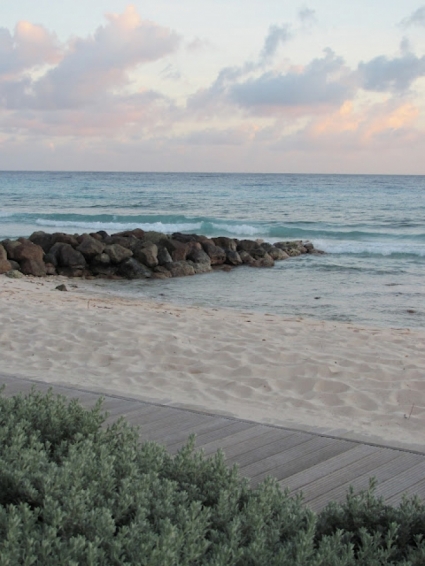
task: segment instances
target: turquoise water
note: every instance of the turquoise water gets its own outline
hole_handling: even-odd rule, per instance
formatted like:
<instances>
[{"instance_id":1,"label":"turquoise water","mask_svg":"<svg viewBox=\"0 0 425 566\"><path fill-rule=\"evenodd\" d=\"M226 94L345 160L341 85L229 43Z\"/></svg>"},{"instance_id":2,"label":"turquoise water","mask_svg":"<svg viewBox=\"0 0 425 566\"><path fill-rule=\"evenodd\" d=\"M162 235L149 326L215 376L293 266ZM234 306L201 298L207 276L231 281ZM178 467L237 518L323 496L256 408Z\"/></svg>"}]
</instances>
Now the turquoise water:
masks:
<instances>
[{"instance_id":1,"label":"turquoise water","mask_svg":"<svg viewBox=\"0 0 425 566\"><path fill-rule=\"evenodd\" d=\"M104 230L111 232L137 227L171 233L175 231L265 239L271 241L286 239L307 239L326 252L326 256L309 256L279 263L271 270L238 269L230 273L216 273L190 278L145 282L114 282L114 288L118 293L140 295L183 303L277 312L282 314L320 318L381 326L425 327L425 292L424 285L425 251L425 176L218 174L0 172L0 238L27 236L35 230L77 232Z\"/></svg>"}]
</instances>

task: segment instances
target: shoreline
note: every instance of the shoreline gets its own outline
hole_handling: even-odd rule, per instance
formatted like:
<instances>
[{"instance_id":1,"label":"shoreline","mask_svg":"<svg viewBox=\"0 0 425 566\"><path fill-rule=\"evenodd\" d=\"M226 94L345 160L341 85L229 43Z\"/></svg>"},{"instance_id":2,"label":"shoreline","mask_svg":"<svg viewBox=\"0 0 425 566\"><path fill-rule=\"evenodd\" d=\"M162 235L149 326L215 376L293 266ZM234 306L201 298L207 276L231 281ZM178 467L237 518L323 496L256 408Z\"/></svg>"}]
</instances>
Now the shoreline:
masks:
<instances>
[{"instance_id":1,"label":"shoreline","mask_svg":"<svg viewBox=\"0 0 425 566\"><path fill-rule=\"evenodd\" d=\"M261 422L306 430L310 428L339 431L339 436L349 436L367 441L423 449L425 442L425 331L416 329L380 328L255 312L187 306L112 295L111 285L108 294L97 292L94 282L54 277L12 280L2 275L0 279L0 343L2 354L2 371L13 375L138 398ZM58 292L54 287L63 282L68 286L68 292Z\"/></svg>"}]
</instances>

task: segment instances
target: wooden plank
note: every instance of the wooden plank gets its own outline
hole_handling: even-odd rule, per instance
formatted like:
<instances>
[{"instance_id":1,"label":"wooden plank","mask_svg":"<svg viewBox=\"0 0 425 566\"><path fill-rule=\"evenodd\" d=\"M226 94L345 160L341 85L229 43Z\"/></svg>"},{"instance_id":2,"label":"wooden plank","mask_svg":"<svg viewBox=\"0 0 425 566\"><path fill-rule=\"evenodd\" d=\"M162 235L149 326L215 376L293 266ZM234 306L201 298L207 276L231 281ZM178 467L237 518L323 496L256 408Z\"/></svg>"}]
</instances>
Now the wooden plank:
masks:
<instances>
[{"instance_id":1,"label":"wooden plank","mask_svg":"<svg viewBox=\"0 0 425 566\"><path fill-rule=\"evenodd\" d=\"M194 425L186 431L188 435L195 434L196 437L205 432L219 429L224 427L228 425L229 421L221 418L216 418L211 416L205 415L203 421L198 424ZM168 449L172 449L173 446L182 442L186 440L186 435L184 438L182 435L182 431L176 430L174 434L170 434L167 438L166 443Z\"/></svg>"},{"instance_id":2,"label":"wooden plank","mask_svg":"<svg viewBox=\"0 0 425 566\"><path fill-rule=\"evenodd\" d=\"M144 426L141 430L141 435L152 440L158 441L162 444L166 444L167 438L175 433L176 429L186 434L185 441L188 440L189 435L186 431L194 426L199 420L199 416L197 420L197 415L186 415L185 417L179 416L179 420L169 423L164 426L159 426L146 431Z\"/></svg>"},{"instance_id":3,"label":"wooden plank","mask_svg":"<svg viewBox=\"0 0 425 566\"><path fill-rule=\"evenodd\" d=\"M326 439L330 441L326 445L324 444L316 449L289 459L284 457L282 464L275 467L270 471L264 472L253 477L251 482L253 486L264 480L270 474L278 480L282 480L302 470L306 470L331 458L350 450L350 443L343 440Z\"/></svg>"},{"instance_id":4,"label":"wooden plank","mask_svg":"<svg viewBox=\"0 0 425 566\"><path fill-rule=\"evenodd\" d=\"M402 501L404 496L408 498L411 498L415 496L423 500L425 499L425 479L422 479L421 481L409 487L403 491L399 492L391 497L385 498L385 502L390 505L394 506L398 506Z\"/></svg>"},{"instance_id":5,"label":"wooden plank","mask_svg":"<svg viewBox=\"0 0 425 566\"><path fill-rule=\"evenodd\" d=\"M211 454L215 452L220 448L224 451L227 459L244 453L282 438L282 430L272 429L263 425L258 425L251 428L236 433L223 440L216 440L202 446L206 454Z\"/></svg>"},{"instance_id":6,"label":"wooden plank","mask_svg":"<svg viewBox=\"0 0 425 566\"><path fill-rule=\"evenodd\" d=\"M147 425L145 426L153 425L159 421L175 416L175 410L168 407L160 408L162 407L155 407L155 411L144 414L135 414L131 415L126 419L131 425L136 426L136 425L141 427Z\"/></svg>"},{"instance_id":7,"label":"wooden plank","mask_svg":"<svg viewBox=\"0 0 425 566\"><path fill-rule=\"evenodd\" d=\"M196 445L198 450L203 449L203 444L204 440L212 435L219 434L220 430L226 429L233 424L233 422L223 418L218 418L210 417L211 420L206 421L194 430L192 430L196 436L195 447ZM181 432L177 431L173 439L173 435L170 436L167 442L167 448L173 453L186 443L186 438L181 438ZM210 435L207 438L206 435Z\"/></svg>"},{"instance_id":8,"label":"wooden plank","mask_svg":"<svg viewBox=\"0 0 425 566\"><path fill-rule=\"evenodd\" d=\"M356 492L368 488L369 482L369 478L379 474L391 464L398 456L395 451L384 449L377 449L377 452L333 474L308 486L308 489L303 489L304 501L314 510L320 510L329 500L342 501L345 497L348 489L352 484Z\"/></svg>"},{"instance_id":9,"label":"wooden plank","mask_svg":"<svg viewBox=\"0 0 425 566\"><path fill-rule=\"evenodd\" d=\"M230 423L226 426L218 428L214 430L209 431L199 435L196 440L196 445L198 449L202 449L203 445L208 443L212 440L221 438L223 439L230 435L234 434L239 431L250 428L255 425L241 421L233 421L233 420L227 422ZM172 450L173 453L186 443L182 442L177 445L173 445Z\"/></svg>"},{"instance_id":10,"label":"wooden plank","mask_svg":"<svg viewBox=\"0 0 425 566\"><path fill-rule=\"evenodd\" d=\"M323 462L318 463L309 468L296 473L278 482L284 488L288 488L293 492L296 490L302 489L307 485L312 483L330 474L347 466L376 451L376 447L360 444L353 444L351 449L343 453L333 457Z\"/></svg>"},{"instance_id":11,"label":"wooden plank","mask_svg":"<svg viewBox=\"0 0 425 566\"><path fill-rule=\"evenodd\" d=\"M332 440L314 436L304 433L295 433L278 442L268 445L242 457L238 460L241 466L241 473L252 478L264 473L268 473L276 467L280 465L284 462L295 458L312 450L316 450L327 445Z\"/></svg>"},{"instance_id":12,"label":"wooden plank","mask_svg":"<svg viewBox=\"0 0 425 566\"><path fill-rule=\"evenodd\" d=\"M400 473L395 473L390 476L377 487L376 494L385 498L391 498L400 493L402 493L418 483L425 477L425 458L421 461L415 461L415 463ZM406 459L407 454L403 454L402 458Z\"/></svg>"}]
</instances>

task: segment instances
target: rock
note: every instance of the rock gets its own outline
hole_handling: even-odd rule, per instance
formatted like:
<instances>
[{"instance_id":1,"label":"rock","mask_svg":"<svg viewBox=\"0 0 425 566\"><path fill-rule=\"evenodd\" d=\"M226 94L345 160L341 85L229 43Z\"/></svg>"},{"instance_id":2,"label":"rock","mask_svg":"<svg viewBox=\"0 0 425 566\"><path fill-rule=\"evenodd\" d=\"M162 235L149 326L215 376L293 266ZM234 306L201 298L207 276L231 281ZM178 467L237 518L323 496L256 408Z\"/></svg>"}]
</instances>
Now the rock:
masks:
<instances>
[{"instance_id":1,"label":"rock","mask_svg":"<svg viewBox=\"0 0 425 566\"><path fill-rule=\"evenodd\" d=\"M186 260L187 254L190 249L188 245L179 241L174 239L169 240L164 242L164 246L166 247L172 258L173 262L177 262Z\"/></svg>"},{"instance_id":2,"label":"rock","mask_svg":"<svg viewBox=\"0 0 425 566\"><path fill-rule=\"evenodd\" d=\"M165 267L171 272L172 277L177 277L193 275L195 274L194 266L185 261L176 261L178 262L172 262Z\"/></svg>"},{"instance_id":3,"label":"rock","mask_svg":"<svg viewBox=\"0 0 425 566\"><path fill-rule=\"evenodd\" d=\"M101 233L97 232L93 233L88 234L93 238L97 240L102 242L103 241L103 237ZM106 232L105 233L107 236Z\"/></svg>"},{"instance_id":4,"label":"rock","mask_svg":"<svg viewBox=\"0 0 425 566\"><path fill-rule=\"evenodd\" d=\"M294 241L278 242L274 244L277 248L281 249L287 253L291 257L295 257L307 252L307 250L304 246L302 241Z\"/></svg>"},{"instance_id":5,"label":"rock","mask_svg":"<svg viewBox=\"0 0 425 566\"><path fill-rule=\"evenodd\" d=\"M260 246L251 249L249 253L255 260L258 259L264 258L267 254L268 255L266 251Z\"/></svg>"},{"instance_id":6,"label":"rock","mask_svg":"<svg viewBox=\"0 0 425 566\"><path fill-rule=\"evenodd\" d=\"M243 262L238 252L234 250L226 250L226 263L227 263L234 266L241 265Z\"/></svg>"},{"instance_id":7,"label":"rock","mask_svg":"<svg viewBox=\"0 0 425 566\"><path fill-rule=\"evenodd\" d=\"M271 256L273 260L278 261L284 260L289 258L289 255L281 249L278 248L274 246L271 246L268 251L267 253Z\"/></svg>"},{"instance_id":8,"label":"rock","mask_svg":"<svg viewBox=\"0 0 425 566\"><path fill-rule=\"evenodd\" d=\"M11 268L12 270L16 270L21 271L19 263L13 260L8 260L12 267Z\"/></svg>"},{"instance_id":9,"label":"rock","mask_svg":"<svg viewBox=\"0 0 425 566\"><path fill-rule=\"evenodd\" d=\"M47 275L53 276L58 274L54 265L50 263L45 263L46 272L46 276Z\"/></svg>"},{"instance_id":10,"label":"rock","mask_svg":"<svg viewBox=\"0 0 425 566\"><path fill-rule=\"evenodd\" d=\"M136 260L136 259L132 257L120 264L119 269L119 273L125 277L129 279L140 279L151 278L152 274L151 270Z\"/></svg>"},{"instance_id":11,"label":"rock","mask_svg":"<svg viewBox=\"0 0 425 566\"><path fill-rule=\"evenodd\" d=\"M12 270L12 264L8 261L7 257L7 253L4 247L0 244L0 274L2 274Z\"/></svg>"},{"instance_id":12,"label":"rock","mask_svg":"<svg viewBox=\"0 0 425 566\"><path fill-rule=\"evenodd\" d=\"M106 253L103 252L94 257L92 263L94 264L109 265L111 262L111 257Z\"/></svg>"},{"instance_id":13,"label":"rock","mask_svg":"<svg viewBox=\"0 0 425 566\"><path fill-rule=\"evenodd\" d=\"M249 264L253 267L273 267L274 265L274 261L268 253L266 253L263 257L256 259L251 263Z\"/></svg>"},{"instance_id":14,"label":"rock","mask_svg":"<svg viewBox=\"0 0 425 566\"><path fill-rule=\"evenodd\" d=\"M85 233L80 239L80 243L76 249L89 261L97 255L101 254L105 248L105 244Z\"/></svg>"},{"instance_id":15,"label":"rock","mask_svg":"<svg viewBox=\"0 0 425 566\"><path fill-rule=\"evenodd\" d=\"M2 242L2 246L6 251L8 260L13 260L17 261L16 257L15 256L15 251L22 246L22 243L17 240L12 241L10 240L5 240Z\"/></svg>"},{"instance_id":16,"label":"rock","mask_svg":"<svg viewBox=\"0 0 425 566\"><path fill-rule=\"evenodd\" d=\"M5 275L10 278L19 279L24 277L24 275L18 270L11 270L7 272L6 271Z\"/></svg>"},{"instance_id":17,"label":"rock","mask_svg":"<svg viewBox=\"0 0 425 566\"><path fill-rule=\"evenodd\" d=\"M206 264L211 265L211 261L210 258L206 252L201 248L202 249L196 248L192 248L189 252L187 256L187 259L195 263L202 263Z\"/></svg>"},{"instance_id":18,"label":"rock","mask_svg":"<svg viewBox=\"0 0 425 566\"><path fill-rule=\"evenodd\" d=\"M204 250L210 258L211 264L214 266L223 264L226 260L226 252L221 247L217 246L210 240L202 242L202 246Z\"/></svg>"},{"instance_id":19,"label":"rock","mask_svg":"<svg viewBox=\"0 0 425 566\"><path fill-rule=\"evenodd\" d=\"M247 251L241 250L242 251L238 252L240 257L243 264L251 265L255 260L254 259Z\"/></svg>"},{"instance_id":20,"label":"rock","mask_svg":"<svg viewBox=\"0 0 425 566\"><path fill-rule=\"evenodd\" d=\"M61 242L56 242L52 247L46 257L52 260L51 263L55 265L54 261L56 261L56 265L62 267L76 269L84 269L86 266L86 261L82 253L72 247L70 244Z\"/></svg>"},{"instance_id":21,"label":"rock","mask_svg":"<svg viewBox=\"0 0 425 566\"><path fill-rule=\"evenodd\" d=\"M36 276L37 277L41 277L46 276L47 273L45 263L42 261L38 261L34 259L23 259L20 263L21 270L23 274L28 275Z\"/></svg>"},{"instance_id":22,"label":"rock","mask_svg":"<svg viewBox=\"0 0 425 566\"><path fill-rule=\"evenodd\" d=\"M187 260L187 263L193 267L195 274L199 274L211 272L212 270L211 263L209 262L198 262L196 263L190 260Z\"/></svg>"},{"instance_id":23,"label":"rock","mask_svg":"<svg viewBox=\"0 0 425 566\"><path fill-rule=\"evenodd\" d=\"M22 238L18 241L20 245L14 247L13 252L14 256L15 257L11 258L21 263L22 260L32 260L43 263L44 252L43 248L27 239Z\"/></svg>"},{"instance_id":24,"label":"rock","mask_svg":"<svg viewBox=\"0 0 425 566\"><path fill-rule=\"evenodd\" d=\"M12 266L10 262L9 261L4 259L0 259L0 274L3 274L8 272L12 270Z\"/></svg>"},{"instance_id":25,"label":"rock","mask_svg":"<svg viewBox=\"0 0 425 566\"><path fill-rule=\"evenodd\" d=\"M158 264L158 248L156 244L145 242L138 246L134 251L134 257L139 261L145 265L150 268L156 267Z\"/></svg>"},{"instance_id":26,"label":"rock","mask_svg":"<svg viewBox=\"0 0 425 566\"><path fill-rule=\"evenodd\" d=\"M90 266L90 270L93 275L102 277L111 278L116 275L119 268L118 264L112 264L92 263Z\"/></svg>"},{"instance_id":27,"label":"rock","mask_svg":"<svg viewBox=\"0 0 425 566\"><path fill-rule=\"evenodd\" d=\"M104 250L104 254L108 255L112 263L117 264L125 261L133 256L133 252L128 248L125 247L120 244L113 244L105 246Z\"/></svg>"},{"instance_id":28,"label":"rock","mask_svg":"<svg viewBox=\"0 0 425 566\"><path fill-rule=\"evenodd\" d=\"M56 246L52 246L51 250L46 254L45 255L43 259L44 262L47 263L54 265L56 267L58 266L58 262L59 248L62 245L59 243L57 244L54 245ZM53 248L53 252L51 251Z\"/></svg>"},{"instance_id":29,"label":"rock","mask_svg":"<svg viewBox=\"0 0 425 566\"><path fill-rule=\"evenodd\" d=\"M61 284L57 286L56 285L55 290L61 291L63 292L68 291L68 290L65 284Z\"/></svg>"},{"instance_id":30,"label":"rock","mask_svg":"<svg viewBox=\"0 0 425 566\"><path fill-rule=\"evenodd\" d=\"M146 231L144 234L143 241L152 243L157 245L158 247L163 246L165 241L169 240L169 237L165 234L160 232L154 231Z\"/></svg>"},{"instance_id":31,"label":"rock","mask_svg":"<svg viewBox=\"0 0 425 566\"><path fill-rule=\"evenodd\" d=\"M196 234L183 234L178 232L171 235L171 238L182 243L198 242L200 237Z\"/></svg>"},{"instance_id":32,"label":"rock","mask_svg":"<svg viewBox=\"0 0 425 566\"><path fill-rule=\"evenodd\" d=\"M54 242L53 241L53 235L42 231L36 231L30 235L28 239L35 244L40 245L46 254L52 246Z\"/></svg>"},{"instance_id":33,"label":"rock","mask_svg":"<svg viewBox=\"0 0 425 566\"><path fill-rule=\"evenodd\" d=\"M7 254L6 250L2 244L0 244L0 261L3 260L7 260Z\"/></svg>"},{"instance_id":34,"label":"rock","mask_svg":"<svg viewBox=\"0 0 425 566\"><path fill-rule=\"evenodd\" d=\"M247 251L249 254L254 249L260 248L260 244L256 241L250 240L239 240L237 244L237 250L238 252L243 251Z\"/></svg>"},{"instance_id":35,"label":"rock","mask_svg":"<svg viewBox=\"0 0 425 566\"><path fill-rule=\"evenodd\" d=\"M64 276L72 278L77 277L86 277L91 275L92 274L84 269L84 268L76 266L66 266L64 267L58 267L57 270L58 274Z\"/></svg>"},{"instance_id":36,"label":"rock","mask_svg":"<svg viewBox=\"0 0 425 566\"><path fill-rule=\"evenodd\" d=\"M132 251L139 244L139 240L133 236L127 236L129 237L122 236L112 235L105 238L104 243L108 245L112 245L117 244L123 247Z\"/></svg>"},{"instance_id":37,"label":"rock","mask_svg":"<svg viewBox=\"0 0 425 566\"><path fill-rule=\"evenodd\" d=\"M145 238L145 231L139 228L136 228L136 229L124 231L119 233L117 233L113 236L119 236L141 239L141 240Z\"/></svg>"},{"instance_id":38,"label":"rock","mask_svg":"<svg viewBox=\"0 0 425 566\"><path fill-rule=\"evenodd\" d=\"M172 262L172 258L168 251L166 247L159 247L157 257L159 265L162 266Z\"/></svg>"},{"instance_id":39,"label":"rock","mask_svg":"<svg viewBox=\"0 0 425 566\"><path fill-rule=\"evenodd\" d=\"M218 237L216 238L212 238L213 241L215 245L222 248L223 250L228 251L228 250L237 252L237 245L235 240L227 237Z\"/></svg>"},{"instance_id":40,"label":"rock","mask_svg":"<svg viewBox=\"0 0 425 566\"><path fill-rule=\"evenodd\" d=\"M22 273L35 276L46 276L46 268L43 260L44 256L44 251L42 247L25 238L21 238L16 241L16 245L10 246L11 252L13 256L13 260L19 263Z\"/></svg>"},{"instance_id":41,"label":"rock","mask_svg":"<svg viewBox=\"0 0 425 566\"><path fill-rule=\"evenodd\" d=\"M78 243L77 237L69 234L61 233L56 233L52 234L52 246L57 243L63 243L68 244L73 247L75 248L77 247L79 242Z\"/></svg>"},{"instance_id":42,"label":"rock","mask_svg":"<svg viewBox=\"0 0 425 566\"><path fill-rule=\"evenodd\" d=\"M158 279L162 279L171 278L172 276L171 272L164 267L162 266L157 266L156 268L155 266L153 273L152 272L152 277Z\"/></svg>"}]
</instances>

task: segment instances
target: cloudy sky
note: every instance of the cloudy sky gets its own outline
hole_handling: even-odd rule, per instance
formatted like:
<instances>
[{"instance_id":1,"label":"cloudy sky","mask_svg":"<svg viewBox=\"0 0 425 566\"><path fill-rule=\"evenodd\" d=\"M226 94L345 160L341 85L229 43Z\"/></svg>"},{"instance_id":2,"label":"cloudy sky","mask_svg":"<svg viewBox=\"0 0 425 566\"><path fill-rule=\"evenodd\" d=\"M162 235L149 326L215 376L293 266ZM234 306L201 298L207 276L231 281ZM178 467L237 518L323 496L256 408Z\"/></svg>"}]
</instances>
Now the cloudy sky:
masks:
<instances>
[{"instance_id":1,"label":"cloudy sky","mask_svg":"<svg viewBox=\"0 0 425 566\"><path fill-rule=\"evenodd\" d=\"M117 0L4 0L0 9L0 169L71 170L190 171L369 173L425 174L425 5L417 1L360 0L345 3L338 0L310 0L306 3L290 0L149 0L128 2Z\"/></svg>"}]
</instances>

